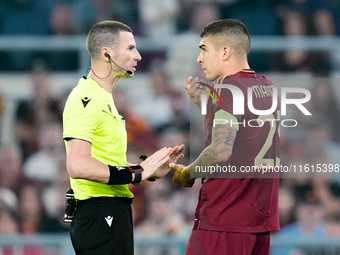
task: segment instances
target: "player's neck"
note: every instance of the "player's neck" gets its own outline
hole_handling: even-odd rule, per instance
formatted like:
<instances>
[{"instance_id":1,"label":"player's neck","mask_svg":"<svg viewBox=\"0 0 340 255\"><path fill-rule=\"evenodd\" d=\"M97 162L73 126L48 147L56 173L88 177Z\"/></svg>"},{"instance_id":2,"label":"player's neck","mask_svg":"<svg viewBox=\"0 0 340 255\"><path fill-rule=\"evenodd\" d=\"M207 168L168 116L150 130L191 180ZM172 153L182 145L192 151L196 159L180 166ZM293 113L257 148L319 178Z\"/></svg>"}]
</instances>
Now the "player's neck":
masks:
<instances>
[{"instance_id":1,"label":"player's neck","mask_svg":"<svg viewBox=\"0 0 340 255\"><path fill-rule=\"evenodd\" d=\"M229 64L225 69L224 75L232 75L237 73L241 71L242 70L246 69L250 69L250 67L247 61L235 61L231 63L229 63Z\"/></svg>"}]
</instances>

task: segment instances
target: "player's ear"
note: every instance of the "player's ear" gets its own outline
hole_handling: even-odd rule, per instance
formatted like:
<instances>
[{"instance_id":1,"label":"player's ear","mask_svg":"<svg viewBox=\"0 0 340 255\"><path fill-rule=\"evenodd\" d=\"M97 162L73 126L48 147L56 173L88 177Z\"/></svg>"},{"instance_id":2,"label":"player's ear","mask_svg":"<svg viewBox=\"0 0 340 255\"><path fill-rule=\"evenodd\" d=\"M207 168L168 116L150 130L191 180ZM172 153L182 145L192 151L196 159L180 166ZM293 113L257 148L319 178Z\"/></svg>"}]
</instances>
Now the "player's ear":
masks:
<instances>
[{"instance_id":1,"label":"player's ear","mask_svg":"<svg viewBox=\"0 0 340 255\"><path fill-rule=\"evenodd\" d=\"M222 55L223 53L222 58L222 60L225 61L229 59L231 55L231 48L228 46L223 46L222 49Z\"/></svg>"}]
</instances>

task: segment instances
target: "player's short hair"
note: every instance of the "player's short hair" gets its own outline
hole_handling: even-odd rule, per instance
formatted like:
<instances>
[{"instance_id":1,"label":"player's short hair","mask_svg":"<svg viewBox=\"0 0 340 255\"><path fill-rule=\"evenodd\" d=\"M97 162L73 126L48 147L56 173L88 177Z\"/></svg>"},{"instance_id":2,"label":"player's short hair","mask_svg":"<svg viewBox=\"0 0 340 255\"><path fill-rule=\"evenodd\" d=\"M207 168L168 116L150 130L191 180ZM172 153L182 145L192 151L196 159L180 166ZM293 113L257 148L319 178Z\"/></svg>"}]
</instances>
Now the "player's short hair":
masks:
<instances>
[{"instance_id":1,"label":"player's short hair","mask_svg":"<svg viewBox=\"0 0 340 255\"><path fill-rule=\"evenodd\" d=\"M90 54L92 59L99 59L100 51L102 47L112 47L119 42L119 32L123 31L132 33L132 29L128 26L120 22L116 21L103 21L94 25L89 32L87 36L86 42L86 46Z\"/></svg>"},{"instance_id":2,"label":"player's short hair","mask_svg":"<svg viewBox=\"0 0 340 255\"><path fill-rule=\"evenodd\" d=\"M219 20L209 23L201 32L200 37L202 38L211 35L213 36L213 41L215 49L219 49L226 45L230 46L238 55L245 55L249 54L251 42L249 34L247 29L245 25L241 21L234 19L222 19L224 20Z\"/></svg>"}]
</instances>

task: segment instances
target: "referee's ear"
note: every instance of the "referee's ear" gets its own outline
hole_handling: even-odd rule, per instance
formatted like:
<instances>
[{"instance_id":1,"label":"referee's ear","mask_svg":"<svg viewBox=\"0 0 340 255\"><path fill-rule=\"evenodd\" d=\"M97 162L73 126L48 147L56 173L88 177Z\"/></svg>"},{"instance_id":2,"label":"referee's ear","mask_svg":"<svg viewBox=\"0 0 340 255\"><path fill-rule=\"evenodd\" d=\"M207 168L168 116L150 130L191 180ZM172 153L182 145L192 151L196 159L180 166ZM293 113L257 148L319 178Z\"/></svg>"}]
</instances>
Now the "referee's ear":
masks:
<instances>
[{"instance_id":1,"label":"referee's ear","mask_svg":"<svg viewBox=\"0 0 340 255\"><path fill-rule=\"evenodd\" d=\"M110 62L113 54L110 50L110 48L106 47L102 47L100 53L101 58L105 60L106 62Z\"/></svg>"}]
</instances>

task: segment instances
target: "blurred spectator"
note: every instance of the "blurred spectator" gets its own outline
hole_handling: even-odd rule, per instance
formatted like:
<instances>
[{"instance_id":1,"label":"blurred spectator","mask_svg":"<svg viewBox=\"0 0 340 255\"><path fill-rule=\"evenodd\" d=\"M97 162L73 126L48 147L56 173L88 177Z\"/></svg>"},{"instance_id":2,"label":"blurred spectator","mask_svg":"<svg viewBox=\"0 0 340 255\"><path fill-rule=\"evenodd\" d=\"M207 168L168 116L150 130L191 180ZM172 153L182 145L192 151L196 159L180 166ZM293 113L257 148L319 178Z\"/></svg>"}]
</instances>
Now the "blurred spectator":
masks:
<instances>
[{"instance_id":1,"label":"blurred spectator","mask_svg":"<svg viewBox=\"0 0 340 255\"><path fill-rule=\"evenodd\" d=\"M65 231L64 227L60 225L58 221L47 216L44 206L43 206L41 190L39 187L32 185L25 185L20 195L19 200L19 210L21 222L21 233L26 234L32 234L44 232L56 232Z\"/></svg>"},{"instance_id":2,"label":"blurred spectator","mask_svg":"<svg viewBox=\"0 0 340 255\"><path fill-rule=\"evenodd\" d=\"M142 30L145 35L151 37L155 39L163 39L175 34L176 32L176 19L178 12L179 14L180 6L178 0L165 0L161 1L155 0L139 0L139 6L140 18L142 25Z\"/></svg>"},{"instance_id":3,"label":"blurred spectator","mask_svg":"<svg viewBox=\"0 0 340 255\"><path fill-rule=\"evenodd\" d=\"M5 100L2 94L0 92L0 122L1 120L1 119L3 112L5 108Z\"/></svg>"},{"instance_id":4,"label":"blurred spectator","mask_svg":"<svg viewBox=\"0 0 340 255\"><path fill-rule=\"evenodd\" d=\"M330 0L288 0L283 2L280 9L286 9L299 12L304 16L306 20L306 24L307 34L316 35L334 35L336 29L333 14L335 7L334 3Z\"/></svg>"},{"instance_id":5,"label":"blurred spectator","mask_svg":"<svg viewBox=\"0 0 340 255\"><path fill-rule=\"evenodd\" d=\"M279 18L277 13L275 10L278 1L274 2L269 0L239 0L231 7L229 11L229 16L223 15L223 18L234 18L239 20L243 22L246 26L248 30L250 35L279 35ZM261 19L258 18L261 17Z\"/></svg>"},{"instance_id":6,"label":"blurred spectator","mask_svg":"<svg viewBox=\"0 0 340 255\"><path fill-rule=\"evenodd\" d=\"M49 5L45 1L37 0L4 0L0 2L0 34L5 35L48 35L48 20L51 10ZM34 55L32 52L16 49L15 52L10 52L5 54L7 62L6 70L12 70L21 71L29 69L30 62Z\"/></svg>"},{"instance_id":7,"label":"blurred spectator","mask_svg":"<svg viewBox=\"0 0 340 255\"><path fill-rule=\"evenodd\" d=\"M171 196L172 187L172 183L171 180L170 180L165 177L160 179L152 183L146 183L150 185L145 185L145 193L147 201L151 201L159 197L164 198L169 198L169 196Z\"/></svg>"},{"instance_id":8,"label":"blurred spectator","mask_svg":"<svg viewBox=\"0 0 340 255\"><path fill-rule=\"evenodd\" d=\"M177 190L174 190L172 195L171 196L170 201L174 212L178 213L188 226L193 226L194 224L194 217L196 209L199 191L201 186L201 182L195 182L195 183L192 188L189 189L185 188L178 188L177 186Z\"/></svg>"},{"instance_id":9,"label":"blurred spectator","mask_svg":"<svg viewBox=\"0 0 340 255\"><path fill-rule=\"evenodd\" d=\"M0 234L11 235L20 233L19 232L19 218L16 212L7 207L3 206L0 205ZM24 255L47 255L47 254L42 248L34 246L33 247L29 246L24 247L20 246L19 247L11 246L1 246L0 249L0 254L7 255L13 255L17 254Z\"/></svg>"},{"instance_id":10,"label":"blurred spectator","mask_svg":"<svg viewBox=\"0 0 340 255\"><path fill-rule=\"evenodd\" d=\"M172 86L172 90L170 92L171 104L173 112L174 112L172 122L172 126L173 126L183 131L189 128L190 116L189 100L187 100L187 95L184 90L180 91L180 90Z\"/></svg>"},{"instance_id":11,"label":"blurred spectator","mask_svg":"<svg viewBox=\"0 0 340 255\"><path fill-rule=\"evenodd\" d=\"M19 220L17 215L14 210L13 210L6 206L0 204L0 234L17 234L19 231ZM5 250L2 250L0 249L0 253L3 254L8 254L6 253L2 253L1 252L5 252L6 248L3 249Z\"/></svg>"},{"instance_id":12,"label":"blurred spectator","mask_svg":"<svg viewBox=\"0 0 340 255\"><path fill-rule=\"evenodd\" d=\"M273 56L271 65L272 71L291 72L310 72L317 75L327 75L331 72L332 68L332 64L329 52L321 51L305 51L294 49L289 51L281 52L274 53ZM298 39L300 37L308 35L307 21L304 15L300 12L287 9L281 11L282 24L283 28L283 34L286 36L295 36L296 38L292 42L293 45L300 46L302 42Z\"/></svg>"},{"instance_id":13,"label":"blurred spectator","mask_svg":"<svg viewBox=\"0 0 340 255\"><path fill-rule=\"evenodd\" d=\"M148 216L136 229L136 234L143 237L156 237L174 235L180 236L186 234L188 230L189 226L185 222L178 213L174 212L172 207L166 198L159 196L150 200L149 199L148 212ZM157 255L160 254L178 255L181 254L180 251L175 248L169 247L151 247L139 252L139 254Z\"/></svg>"},{"instance_id":14,"label":"blurred spectator","mask_svg":"<svg viewBox=\"0 0 340 255\"><path fill-rule=\"evenodd\" d=\"M322 219L323 217L323 212L322 208L320 204L317 200L312 200L306 199L299 202L297 206L296 214L297 221L291 224L284 227L278 232L276 234L277 237L284 237L293 239L303 237L310 237L321 238L326 236L326 228L324 223ZM314 248L301 248L295 249L283 247L273 249L271 254L276 255L284 255L295 254L294 251L297 254L304 254Z\"/></svg>"},{"instance_id":15,"label":"blurred spectator","mask_svg":"<svg viewBox=\"0 0 340 255\"><path fill-rule=\"evenodd\" d=\"M177 38L181 45L192 45L193 42L197 42L197 47L199 43L199 38L200 33L204 26L213 21L220 19L220 15L219 10L216 4L212 1L207 1L203 2L198 2L194 4L189 4L189 3L182 8L182 13L181 15L189 19L187 22L189 26L179 34ZM178 86L183 92L184 81L190 75L194 75L198 68L196 61L199 52L197 48L192 49L188 49L187 47L179 48L181 47L175 47L168 50L167 71L169 75L173 78L171 79L181 78L181 82Z\"/></svg>"},{"instance_id":16,"label":"blurred spectator","mask_svg":"<svg viewBox=\"0 0 340 255\"><path fill-rule=\"evenodd\" d=\"M74 33L75 31L75 27L74 14L72 9L70 5L66 4L61 4L54 7L49 18L49 24L52 31L52 34L57 35L69 35Z\"/></svg>"},{"instance_id":17,"label":"blurred spectator","mask_svg":"<svg viewBox=\"0 0 340 255\"><path fill-rule=\"evenodd\" d=\"M177 145L175 144L180 144L178 145L184 144L186 147L184 153L184 157L181 161L180 163L183 164L190 161L189 148L190 150L190 139L189 141L190 136L186 137L184 132L176 127L176 123L174 123L171 127L164 129L160 135L158 146L158 148L167 147L172 147Z\"/></svg>"},{"instance_id":18,"label":"blurred spectator","mask_svg":"<svg viewBox=\"0 0 340 255\"><path fill-rule=\"evenodd\" d=\"M132 204L133 226L136 227L140 225L145 219L147 215L147 206L145 192L145 186L149 185L150 184L144 182L139 186L130 185L130 189L134 196Z\"/></svg>"},{"instance_id":19,"label":"blurred spectator","mask_svg":"<svg viewBox=\"0 0 340 255\"><path fill-rule=\"evenodd\" d=\"M138 29L135 29L138 23L138 15L137 10L134 9L134 0L76 0L73 5L73 9L75 14L75 20L78 32L83 33L87 33L92 27L95 23L106 20L113 20L120 21L130 26L134 31L136 33Z\"/></svg>"},{"instance_id":20,"label":"blurred spectator","mask_svg":"<svg viewBox=\"0 0 340 255\"><path fill-rule=\"evenodd\" d=\"M11 35L46 35L48 32L48 18L51 10L45 1L35 0L5 0L1 2L1 6L0 11L2 11L0 15L1 24L0 29L0 34Z\"/></svg>"},{"instance_id":21,"label":"blurred spectator","mask_svg":"<svg viewBox=\"0 0 340 255\"><path fill-rule=\"evenodd\" d=\"M67 190L70 186L69 178L68 173L66 169L66 156L65 154L64 161L60 166L59 172L57 177L53 184L44 189L42 195L43 206L45 209L46 214L50 221L43 229L44 232L69 232L70 224L63 222L63 219L65 211L65 195Z\"/></svg>"},{"instance_id":22,"label":"blurred spectator","mask_svg":"<svg viewBox=\"0 0 340 255\"><path fill-rule=\"evenodd\" d=\"M70 5L68 4L59 4L54 7L51 13L49 20L50 29L50 33L55 36L65 36L74 34L76 30L75 23L75 15ZM55 50L46 52L44 57L47 61L50 69L53 71L67 70L68 71L73 70L77 70L78 66L78 52L75 50Z\"/></svg>"},{"instance_id":23,"label":"blurred spectator","mask_svg":"<svg viewBox=\"0 0 340 255\"><path fill-rule=\"evenodd\" d=\"M185 142L185 138L183 137L183 133L178 129L174 127L170 127L166 129L161 133L161 136L158 147L174 147L175 144L184 144Z\"/></svg>"},{"instance_id":24,"label":"blurred spectator","mask_svg":"<svg viewBox=\"0 0 340 255\"><path fill-rule=\"evenodd\" d=\"M165 237L171 235L178 235L176 236L186 235L188 230L188 225L178 212L175 212L170 199L172 195L172 184L170 179L162 178L152 183L146 183L144 186L143 194L145 194L143 202L146 210L144 220L137 225L135 229L135 233L137 236L149 238L156 237ZM139 254L155 255L162 254L177 255L181 254L176 248L164 247L152 247L135 251Z\"/></svg>"},{"instance_id":25,"label":"blurred spectator","mask_svg":"<svg viewBox=\"0 0 340 255\"><path fill-rule=\"evenodd\" d=\"M32 93L28 99L24 99L18 102L18 106L16 112L16 120L15 131L23 153L23 157L25 160L28 156L37 151L38 147L38 132L42 124L51 121L61 121L61 117L62 115L58 106L58 101L52 97L50 89L50 74L46 67L46 63L41 60L35 60L32 65L32 69L30 74Z\"/></svg>"},{"instance_id":26,"label":"blurred spectator","mask_svg":"<svg viewBox=\"0 0 340 255\"><path fill-rule=\"evenodd\" d=\"M326 223L327 237L332 239L336 239L340 238L340 215L339 211L335 211L337 212L330 213L325 215L324 219ZM338 250L337 254L339 254L340 250Z\"/></svg>"},{"instance_id":27,"label":"blurred spectator","mask_svg":"<svg viewBox=\"0 0 340 255\"><path fill-rule=\"evenodd\" d=\"M25 162L23 167L24 173L27 177L43 182L53 183L57 179L59 172L60 163L64 163L61 160L65 153L64 145L62 135L62 128L61 124L57 123L44 123L40 128L38 135L39 149L38 151L28 157Z\"/></svg>"},{"instance_id":28,"label":"blurred spectator","mask_svg":"<svg viewBox=\"0 0 340 255\"><path fill-rule=\"evenodd\" d=\"M22 169L22 159L21 154L19 150L16 146L12 145L5 145L0 148L0 187L7 188L12 191L18 196L23 185L24 184L29 182L30 180L23 174Z\"/></svg>"},{"instance_id":29,"label":"blurred spectator","mask_svg":"<svg viewBox=\"0 0 340 255\"><path fill-rule=\"evenodd\" d=\"M17 210L18 202L18 200L16 194L11 190L5 187L0 187L0 207L3 206L9 207L9 208L13 210Z\"/></svg>"},{"instance_id":30,"label":"blurred spectator","mask_svg":"<svg viewBox=\"0 0 340 255\"><path fill-rule=\"evenodd\" d=\"M275 5L269 0L239 0L231 7L233 8L228 8L228 12L229 16L224 15L225 12L221 12L224 18L234 18L239 20L243 22L246 26L249 32L250 36L257 35L261 36L276 35L280 34L280 20L278 15L275 9ZM270 52L253 51L251 50L248 57L248 60L252 69L256 70L258 72L268 72L270 69ZM225 11L226 8L222 9Z\"/></svg>"},{"instance_id":31,"label":"blurred spectator","mask_svg":"<svg viewBox=\"0 0 340 255\"><path fill-rule=\"evenodd\" d=\"M185 14L190 17L189 18L189 28L186 33L189 33L195 35L198 39L202 29L208 24L211 22L219 19L220 15L219 9L217 5L212 1L207 1L205 2L198 2L194 4L195 5L190 4L190 9L189 14L186 10Z\"/></svg>"},{"instance_id":32,"label":"blurred spectator","mask_svg":"<svg viewBox=\"0 0 340 255\"><path fill-rule=\"evenodd\" d=\"M172 90L172 86L170 83L166 73L162 70L157 69L152 71L151 70L150 79L151 79L152 93L147 95L138 105L136 109L150 124L155 131L159 133L170 125L174 116L174 114L171 101L170 92Z\"/></svg>"},{"instance_id":33,"label":"blurred spectator","mask_svg":"<svg viewBox=\"0 0 340 255\"><path fill-rule=\"evenodd\" d=\"M114 100L117 107L118 112L122 115L125 120L127 135L128 146L132 145L137 146L143 150L143 154L145 154L145 151L152 151L158 148L157 145L158 137L153 131L149 123L142 117L138 114L134 107L129 101L124 92L120 91L115 91L113 97L114 95Z\"/></svg>"},{"instance_id":34,"label":"blurred spectator","mask_svg":"<svg viewBox=\"0 0 340 255\"><path fill-rule=\"evenodd\" d=\"M295 207L296 203L294 195L290 189L286 187L281 187L279 191L279 208L280 222L280 226L281 228L293 223L295 220Z\"/></svg>"},{"instance_id":35,"label":"blurred spectator","mask_svg":"<svg viewBox=\"0 0 340 255\"><path fill-rule=\"evenodd\" d=\"M315 100L311 100L312 104L312 110L313 115L318 115L328 124L330 129L329 136L330 139L335 142L340 142L340 135L339 131L340 121L340 109L338 100L330 79L326 78L315 78L314 81L315 82L311 92Z\"/></svg>"},{"instance_id":36,"label":"blurred spectator","mask_svg":"<svg viewBox=\"0 0 340 255\"><path fill-rule=\"evenodd\" d=\"M336 164L340 164L340 158L339 160L340 150L340 144L332 141L331 139L331 133L326 121L324 121L321 117L316 120L317 123L310 125L306 133L307 137L305 146L306 148L307 156L312 159L319 155L324 155L326 163L334 165ZM334 175L333 178L335 177L339 178L339 176Z\"/></svg>"},{"instance_id":37,"label":"blurred spectator","mask_svg":"<svg viewBox=\"0 0 340 255\"><path fill-rule=\"evenodd\" d=\"M169 202L164 198L159 197L154 199L149 202L149 216L139 227L137 231L144 236L155 236L164 234L165 235L180 235L184 233L189 226L184 222L180 215L174 212Z\"/></svg>"},{"instance_id":38,"label":"blurred spectator","mask_svg":"<svg viewBox=\"0 0 340 255\"><path fill-rule=\"evenodd\" d=\"M32 234L40 232L42 218L44 213L44 209L43 209L40 195L40 191L38 187L33 185L27 185L23 187L23 188L21 193L19 197L19 209L21 220L21 232L25 234Z\"/></svg>"},{"instance_id":39,"label":"blurred spectator","mask_svg":"<svg viewBox=\"0 0 340 255\"><path fill-rule=\"evenodd\" d=\"M323 206L326 214L332 214L338 212L340 208L340 200L338 194L334 194L332 188L335 187L339 190L339 184L332 181L333 180L328 178L320 179L322 178L318 178L314 180L314 188L316 192L318 197L322 203ZM321 160L317 163L322 164Z\"/></svg>"},{"instance_id":40,"label":"blurred spectator","mask_svg":"<svg viewBox=\"0 0 340 255\"><path fill-rule=\"evenodd\" d=\"M339 171L340 163L329 163L331 162L327 151L325 151L317 155L313 155L311 163L315 168L318 168L319 173L315 173L315 177L313 180L313 188L317 197L323 206L325 214L332 214L338 212L340 208L340 180ZM327 150L331 153L338 156L340 152L340 148L336 149L338 150L333 151ZM317 133L314 134L317 135Z\"/></svg>"},{"instance_id":41,"label":"blurred spectator","mask_svg":"<svg viewBox=\"0 0 340 255\"><path fill-rule=\"evenodd\" d=\"M14 210L10 209L10 208L0 203L0 235L11 235L19 233L19 220L17 215ZM16 248L8 246L3 246L1 247L0 248L0 254L9 255L15 255L14 250L16 250Z\"/></svg>"}]
</instances>

